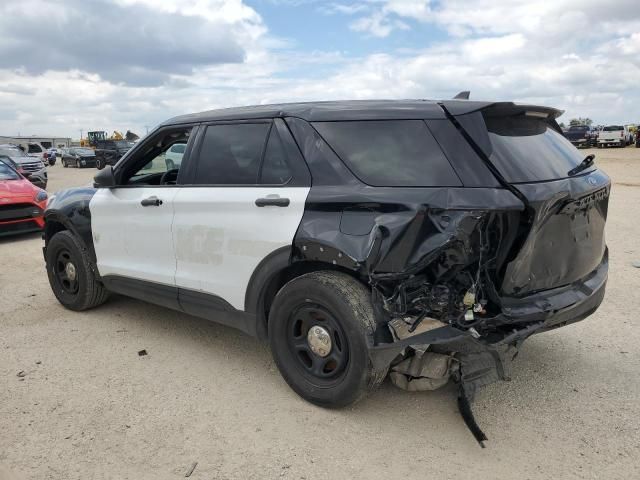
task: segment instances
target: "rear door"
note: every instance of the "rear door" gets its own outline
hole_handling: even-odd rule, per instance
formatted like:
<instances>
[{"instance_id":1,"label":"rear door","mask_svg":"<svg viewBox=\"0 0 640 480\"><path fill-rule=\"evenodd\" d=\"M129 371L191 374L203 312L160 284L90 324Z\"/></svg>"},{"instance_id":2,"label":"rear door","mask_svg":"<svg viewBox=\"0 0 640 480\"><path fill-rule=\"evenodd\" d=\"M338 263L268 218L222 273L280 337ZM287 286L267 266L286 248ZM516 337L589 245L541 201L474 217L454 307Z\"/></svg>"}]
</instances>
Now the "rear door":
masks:
<instances>
[{"instance_id":1,"label":"rear door","mask_svg":"<svg viewBox=\"0 0 640 480\"><path fill-rule=\"evenodd\" d=\"M596 269L604 259L606 248L604 232L610 186L610 181L606 174L593 165L576 172L571 171L583 162L586 155L577 150L560 132L549 109L498 105L481 112L463 116L459 120L476 142L484 151L504 182L520 194L528 205L526 217L522 218L520 235L504 272L502 291L505 295L519 296L538 291L567 285L583 278Z\"/></svg>"},{"instance_id":2,"label":"rear door","mask_svg":"<svg viewBox=\"0 0 640 480\"><path fill-rule=\"evenodd\" d=\"M283 247L290 247L304 211L304 206L310 187L310 175L302 157L285 124L281 119L211 124L206 126L195 155L184 164L189 178L174 199L174 218L173 237L176 250L176 280L183 310L196 314L193 303L200 293L218 297L221 308L231 307L243 311L247 285L258 264L271 253Z\"/></svg>"}]
</instances>

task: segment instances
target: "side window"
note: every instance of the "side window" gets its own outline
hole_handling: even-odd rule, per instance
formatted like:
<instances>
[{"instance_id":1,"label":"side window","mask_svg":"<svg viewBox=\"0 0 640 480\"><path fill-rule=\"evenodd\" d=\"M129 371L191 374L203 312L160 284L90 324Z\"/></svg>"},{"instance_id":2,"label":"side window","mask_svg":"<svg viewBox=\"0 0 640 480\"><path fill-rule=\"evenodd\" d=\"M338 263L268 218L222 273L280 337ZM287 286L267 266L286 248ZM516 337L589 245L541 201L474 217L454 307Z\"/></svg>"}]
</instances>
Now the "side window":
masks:
<instances>
[{"instance_id":1,"label":"side window","mask_svg":"<svg viewBox=\"0 0 640 480\"><path fill-rule=\"evenodd\" d=\"M286 161L286 154L275 125L271 130L260 174L260 184L271 185L279 185L286 184L292 178L292 173Z\"/></svg>"},{"instance_id":2,"label":"side window","mask_svg":"<svg viewBox=\"0 0 640 480\"><path fill-rule=\"evenodd\" d=\"M375 120L369 121L317 122L311 124L358 178L368 185L377 186L401 187L460 186L461 182L424 121L420 120Z\"/></svg>"},{"instance_id":3,"label":"side window","mask_svg":"<svg viewBox=\"0 0 640 480\"><path fill-rule=\"evenodd\" d=\"M136 152L135 156L128 158L126 163L123 167L124 171L122 178L122 185L175 185L181 166L181 154L179 159L171 158L167 155L175 144L186 145L191 137L192 127L185 127L160 133L145 141L144 145Z\"/></svg>"},{"instance_id":4,"label":"side window","mask_svg":"<svg viewBox=\"0 0 640 480\"><path fill-rule=\"evenodd\" d=\"M258 180L258 175L267 136L271 125L267 123L256 123L254 124L229 124L208 126L201 147L196 168L195 183L200 184L255 185Z\"/></svg>"}]
</instances>

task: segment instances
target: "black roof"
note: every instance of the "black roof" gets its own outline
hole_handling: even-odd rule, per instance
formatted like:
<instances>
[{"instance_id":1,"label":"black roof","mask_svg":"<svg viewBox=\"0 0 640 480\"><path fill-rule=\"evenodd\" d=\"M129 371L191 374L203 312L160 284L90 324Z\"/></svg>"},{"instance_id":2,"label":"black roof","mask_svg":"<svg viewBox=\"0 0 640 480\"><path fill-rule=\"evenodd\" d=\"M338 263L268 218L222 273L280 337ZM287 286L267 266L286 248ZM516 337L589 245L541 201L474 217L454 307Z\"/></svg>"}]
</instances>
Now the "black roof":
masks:
<instances>
[{"instance_id":1,"label":"black roof","mask_svg":"<svg viewBox=\"0 0 640 480\"><path fill-rule=\"evenodd\" d=\"M500 103L483 101L453 100L436 101L432 100L350 100L348 101L326 101L277 104L237 107L213 110L179 116L166 121L161 125L230 120L247 120L264 118L287 117L296 117L309 121L371 120L378 119L443 119L447 117L440 105L441 103L452 115L459 115L469 113L492 106L504 106L517 107L511 102ZM554 118L559 115L560 111L543 107L518 106L524 108L533 108L550 112Z\"/></svg>"}]
</instances>

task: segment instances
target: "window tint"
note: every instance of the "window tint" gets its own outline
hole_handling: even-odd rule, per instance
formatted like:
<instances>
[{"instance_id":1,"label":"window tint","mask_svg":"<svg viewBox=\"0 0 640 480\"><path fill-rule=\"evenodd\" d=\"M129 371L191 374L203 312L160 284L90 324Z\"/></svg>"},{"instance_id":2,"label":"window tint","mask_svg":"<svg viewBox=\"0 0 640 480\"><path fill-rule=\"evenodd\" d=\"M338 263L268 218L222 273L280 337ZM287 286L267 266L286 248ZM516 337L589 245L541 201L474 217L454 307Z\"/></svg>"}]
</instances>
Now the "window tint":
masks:
<instances>
[{"instance_id":1,"label":"window tint","mask_svg":"<svg viewBox=\"0 0 640 480\"><path fill-rule=\"evenodd\" d=\"M171 149L172 152L175 153L184 153L186 148L186 144L175 144Z\"/></svg>"},{"instance_id":2,"label":"window tint","mask_svg":"<svg viewBox=\"0 0 640 480\"><path fill-rule=\"evenodd\" d=\"M291 179L292 175L291 171L286 161L286 154L283 147L282 142L276 128L272 127L261 171L260 180L260 184L275 185L279 185L287 183Z\"/></svg>"},{"instance_id":3,"label":"window tint","mask_svg":"<svg viewBox=\"0 0 640 480\"><path fill-rule=\"evenodd\" d=\"M315 122L314 126L322 136L360 180L372 186L405 186L409 187L430 186L460 186L461 182L424 122L419 120Z\"/></svg>"},{"instance_id":4,"label":"window tint","mask_svg":"<svg viewBox=\"0 0 640 480\"><path fill-rule=\"evenodd\" d=\"M198 159L195 180L195 184L256 184L263 151L270 124L263 123L259 124L248 124L216 125L207 127Z\"/></svg>"},{"instance_id":5,"label":"window tint","mask_svg":"<svg viewBox=\"0 0 640 480\"><path fill-rule=\"evenodd\" d=\"M624 127L622 126L607 126L603 128L603 131L617 131L624 130Z\"/></svg>"},{"instance_id":6,"label":"window tint","mask_svg":"<svg viewBox=\"0 0 640 480\"><path fill-rule=\"evenodd\" d=\"M514 183L520 183L538 181L544 181L567 177L569 171L581 163L584 157L564 136L553 129L543 120L524 117L506 117L489 117L485 119L493 149L490 159L507 181Z\"/></svg>"}]
</instances>

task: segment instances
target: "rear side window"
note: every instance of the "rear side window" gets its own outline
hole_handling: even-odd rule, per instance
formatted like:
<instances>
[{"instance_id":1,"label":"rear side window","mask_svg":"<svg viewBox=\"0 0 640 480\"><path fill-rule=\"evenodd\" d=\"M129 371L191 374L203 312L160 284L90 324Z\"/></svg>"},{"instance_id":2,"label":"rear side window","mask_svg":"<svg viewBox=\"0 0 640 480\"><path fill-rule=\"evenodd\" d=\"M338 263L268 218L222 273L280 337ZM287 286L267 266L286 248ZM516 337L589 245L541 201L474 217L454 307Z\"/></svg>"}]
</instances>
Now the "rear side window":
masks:
<instances>
[{"instance_id":1,"label":"rear side window","mask_svg":"<svg viewBox=\"0 0 640 480\"><path fill-rule=\"evenodd\" d=\"M500 116L496 117L486 117L485 120L493 149L490 159L494 165L509 183L521 183L552 180L567 177L569 171L581 163L584 157L563 135L555 130L544 120L520 116ZM594 168L583 170L589 172Z\"/></svg>"},{"instance_id":2,"label":"rear side window","mask_svg":"<svg viewBox=\"0 0 640 480\"><path fill-rule=\"evenodd\" d=\"M256 184L263 152L270 127L269 123L259 123L257 124L233 124L208 126L203 141L198 159L195 180L195 184L218 184L241 185Z\"/></svg>"},{"instance_id":3,"label":"rear side window","mask_svg":"<svg viewBox=\"0 0 640 480\"><path fill-rule=\"evenodd\" d=\"M437 186L461 186L461 182L424 122L419 120L316 122L312 125L360 180L372 186L424 187Z\"/></svg>"}]
</instances>

